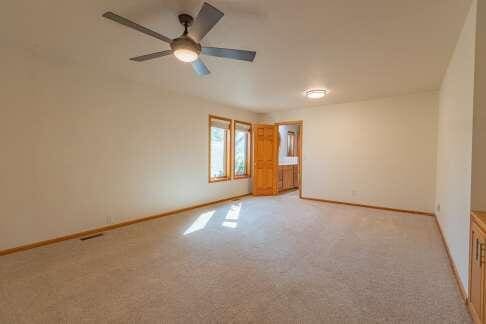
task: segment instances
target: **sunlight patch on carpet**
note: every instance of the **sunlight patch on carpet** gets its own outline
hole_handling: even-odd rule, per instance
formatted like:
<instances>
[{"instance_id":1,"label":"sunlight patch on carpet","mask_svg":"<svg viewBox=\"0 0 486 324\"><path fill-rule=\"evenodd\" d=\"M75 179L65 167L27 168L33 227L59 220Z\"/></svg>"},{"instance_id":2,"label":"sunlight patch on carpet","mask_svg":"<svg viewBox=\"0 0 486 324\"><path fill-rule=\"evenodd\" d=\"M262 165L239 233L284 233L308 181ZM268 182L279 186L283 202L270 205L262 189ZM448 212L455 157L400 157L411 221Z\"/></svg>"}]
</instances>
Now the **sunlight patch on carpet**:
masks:
<instances>
[{"instance_id":1,"label":"sunlight patch on carpet","mask_svg":"<svg viewBox=\"0 0 486 324\"><path fill-rule=\"evenodd\" d=\"M206 212L198 216L198 217L194 222L184 233L184 235L187 235L205 228L207 224L215 212L215 210L211 210L213 211Z\"/></svg>"}]
</instances>

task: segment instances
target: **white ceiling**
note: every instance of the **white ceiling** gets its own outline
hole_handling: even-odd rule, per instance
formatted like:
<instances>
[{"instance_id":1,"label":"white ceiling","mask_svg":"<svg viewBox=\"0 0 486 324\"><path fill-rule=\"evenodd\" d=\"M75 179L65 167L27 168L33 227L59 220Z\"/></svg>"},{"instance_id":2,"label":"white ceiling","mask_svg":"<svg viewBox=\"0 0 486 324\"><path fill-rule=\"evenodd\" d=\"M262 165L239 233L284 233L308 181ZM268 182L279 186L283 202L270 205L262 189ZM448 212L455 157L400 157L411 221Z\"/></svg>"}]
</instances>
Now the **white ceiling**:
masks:
<instances>
[{"instance_id":1,"label":"white ceiling","mask_svg":"<svg viewBox=\"0 0 486 324\"><path fill-rule=\"evenodd\" d=\"M184 11L196 15L203 1L183 0L88 0L84 1L62 0L37 1L27 0L4 1L0 15L0 41L35 50L60 60L73 62L88 67L166 89L260 112L353 101L438 89L470 4L470 0L308 0L304 1L272 0L209 0L226 15L205 38L203 45L257 50L256 62L251 63L208 57L202 57L212 73L204 78L196 76L190 66L171 57L140 63L131 62L127 58L169 48L167 44L100 17L103 12L110 10L172 38L177 37L183 31L177 20L177 14ZM331 92L327 98L317 101L309 101L301 94L306 88L329 88Z\"/></svg>"}]
</instances>

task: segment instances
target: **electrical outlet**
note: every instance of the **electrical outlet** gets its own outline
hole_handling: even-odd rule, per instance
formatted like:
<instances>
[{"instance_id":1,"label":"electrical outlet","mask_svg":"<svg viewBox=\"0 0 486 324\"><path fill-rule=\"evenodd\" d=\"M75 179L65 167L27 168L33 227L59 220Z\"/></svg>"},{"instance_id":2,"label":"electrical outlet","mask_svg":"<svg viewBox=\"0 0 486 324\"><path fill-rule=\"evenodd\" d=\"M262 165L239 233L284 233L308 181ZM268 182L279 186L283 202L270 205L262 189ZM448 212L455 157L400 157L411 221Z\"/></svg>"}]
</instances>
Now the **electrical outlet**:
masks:
<instances>
[{"instance_id":1,"label":"electrical outlet","mask_svg":"<svg viewBox=\"0 0 486 324\"><path fill-rule=\"evenodd\" d=\"M112 220L111 215L107 215L106 218L106 224L111 224L112 222Z\"/></svg>"},{"instance_id":2,"label":"electrical outlet","mask_svg":"<svg viewBox=\"0 0 486 324\"><path fill-rule=\"evenodd\" d=\"M441 205L439 204L437 204L436 208L437 212L440 212L441 208Z\"/></svg>"}]
</instances>

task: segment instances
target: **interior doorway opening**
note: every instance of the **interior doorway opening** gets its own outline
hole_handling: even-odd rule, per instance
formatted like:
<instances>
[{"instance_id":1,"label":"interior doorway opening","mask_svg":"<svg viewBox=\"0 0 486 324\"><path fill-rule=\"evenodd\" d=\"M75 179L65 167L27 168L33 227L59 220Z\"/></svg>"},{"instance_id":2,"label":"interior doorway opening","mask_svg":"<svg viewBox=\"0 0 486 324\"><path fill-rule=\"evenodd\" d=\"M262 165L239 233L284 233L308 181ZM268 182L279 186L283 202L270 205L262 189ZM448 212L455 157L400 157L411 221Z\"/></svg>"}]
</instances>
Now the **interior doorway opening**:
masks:
<instances>
[{"instance_id":1,"label":"interior doorway opening","mask_svg":"<svg viewBox=\"0 0 486 324\"><path fill-rule=\"evenodd\" d=\"M278 131L278 148L277 171L277 187L278 193L281 193L294 190L299 190L299 196L301 196L302 186L301 182L302 162L302 135L303 125L301 121L296 121L294 122L285 122L277 123Z\"/></svg>"}]
</instances>

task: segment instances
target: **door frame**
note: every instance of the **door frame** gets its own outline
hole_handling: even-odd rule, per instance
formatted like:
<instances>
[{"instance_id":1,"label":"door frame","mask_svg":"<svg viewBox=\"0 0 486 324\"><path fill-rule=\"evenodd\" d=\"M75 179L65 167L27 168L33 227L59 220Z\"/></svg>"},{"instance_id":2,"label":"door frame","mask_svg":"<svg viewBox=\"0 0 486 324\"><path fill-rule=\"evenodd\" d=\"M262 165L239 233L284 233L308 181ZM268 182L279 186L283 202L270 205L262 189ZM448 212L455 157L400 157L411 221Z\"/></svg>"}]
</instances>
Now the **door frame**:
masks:
<instances>
[{"instance_id":1,"label":"door frame","mask_svg":"<svg viewBox=\"0 0 486 324\"><path fill-rule=\"evenodd\" d=\"M302 192L303 180L302 178L303 162L302 158L303 154L303 131L304 125L303 120L298 120L294 121L290 121L276 122L275 125L277 126L278 134L280 138L280 134L278 129L280 125L299 125L298 142L298 159L299 165L298 163L299 193L299 198L302 199ZM278 162L280 147L280 142L277 148L277 157L276 161L277 165L275 169L277 173L275 177L275 182L274 186L276 187L278 184L278 172L279 160Z\"/></svg>"}]
</instances>

